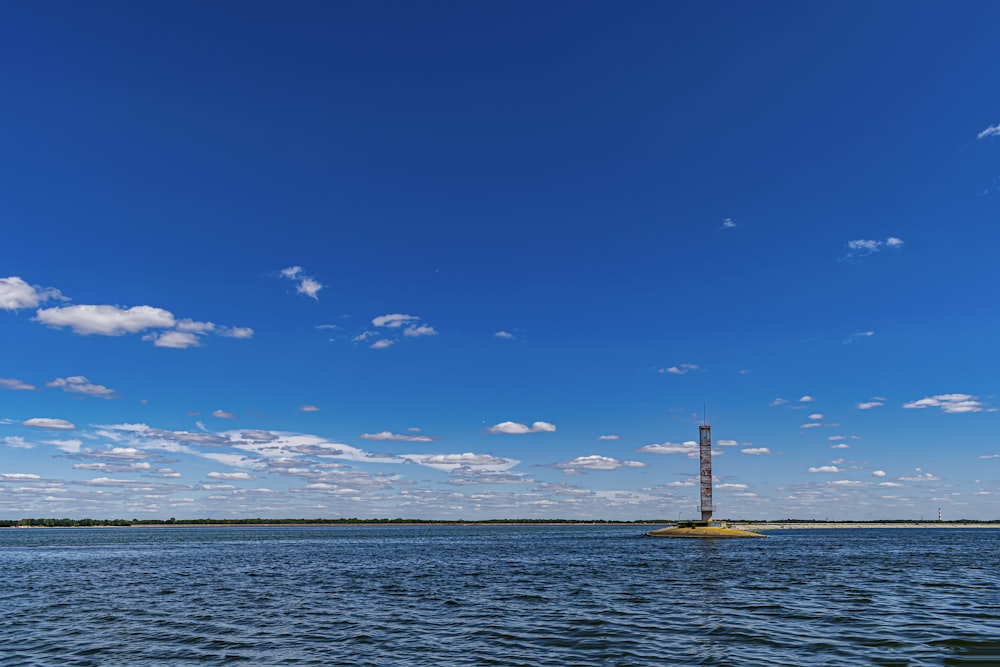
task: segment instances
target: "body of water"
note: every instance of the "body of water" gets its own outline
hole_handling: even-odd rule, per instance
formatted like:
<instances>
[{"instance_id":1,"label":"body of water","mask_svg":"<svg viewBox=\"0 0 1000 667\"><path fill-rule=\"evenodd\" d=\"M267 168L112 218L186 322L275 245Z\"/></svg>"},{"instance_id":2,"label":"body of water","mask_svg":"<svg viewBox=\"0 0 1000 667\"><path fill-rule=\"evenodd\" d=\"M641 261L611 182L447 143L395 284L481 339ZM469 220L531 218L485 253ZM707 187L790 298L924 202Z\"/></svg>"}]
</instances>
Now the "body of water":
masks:
<instances>
[{"instance_id":1,"label":"body of water","mask_svg":"<svg viewBox=\"0 0 1000 667\"><path fill-rule=\"evenodd\" d=\"M0 530L0 666L210 665L242 662L251 665L531 665L574 666L679 665L1000 665L1000 530L783 530L764 540L676 540L643 537L637 526L364 527L236 527Z\"/></svg>"}]
</instances>

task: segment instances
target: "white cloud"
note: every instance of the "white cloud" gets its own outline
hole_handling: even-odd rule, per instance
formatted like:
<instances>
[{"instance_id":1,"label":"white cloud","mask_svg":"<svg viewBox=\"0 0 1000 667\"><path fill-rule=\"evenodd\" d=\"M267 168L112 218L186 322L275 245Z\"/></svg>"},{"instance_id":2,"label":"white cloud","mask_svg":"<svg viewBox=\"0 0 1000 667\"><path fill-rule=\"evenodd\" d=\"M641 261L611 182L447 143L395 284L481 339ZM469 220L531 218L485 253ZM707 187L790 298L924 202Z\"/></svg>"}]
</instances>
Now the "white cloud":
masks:
<instances>
[{"instance_id":1,"label":"white cloud","mask_svg":"<svg viewBox=\"0 0 1000 667\"><path fill-rule=\"evenodd\" d=\"M55 430L72 430L77 427L67 420L54 418L31 418L22 422L22 426L26 426L40 428Z\"/></svg>"},{"instance_id":2,"label":"white cloud","mask_svg":"<svg viewBox=\"0 0 1000 667\"><path fill-rule=\"evenodd\" d=\"M954 393L933 396L903 404L904 409L922 409L930 407L939 407L943 412L953 414L984 411L984 404L978 400L977 396L965 394Z\"/></svg>"},{"instance_id":3,"label":"white cloud","mask_svg":"<svg viewBox=\"0 0 1000 667\"><path fill-rule=\"evenodd\" d=\"M813 420L821 420L825 417L821 414L819 413L809 414L808 419Z\"/></svg>"},{"instance_id":4,"label":"white cloud","mask_svg":"<svg viewBox=\"0 0 1000 667\"><path fill-rule=\"evenodd\" d=\"M24 473L0 473L0 481L28 481L41 480L42 478L38 474Z\"/></svg>"},{"instance_id":5,"label":"white cloud","mask_svg":"<svg viewBox=\"0 0 1000 667\"><path fill-rule=\"evenodd\" d=\"M850 448L850 445L846 443L840 443L836 444L829 446L834 449L846 449Z\"/></svg>"},{"instance_id":6,"label":"white cloud","mask_svg":"<svg viewBox=\"0 0 1000 667\"><path fill-rule=\"evenodd\" d=\"M667 368L661 368L658 372L662 374L665 373L678 375L682 375L694 370L699 370L699 365L687 363L683 363L678 365Z\"/></svg>"},{"instance_id":7,"label":"white cloud","mask_svg":"<svg viewBox=\"0 0 1000 667\"><path fill-rule=\"evenodd\" d=\"M61 388L64 392L77 393L89 396L109 399L117 397L115 391L105 386L90 383L85 376L72 376L64 378L58 378L45 384L51 388Z\"/></svg>"},{"instance_id":8,"label":"white cloud","mask_svg":"<svg viewBox=\"0 0 1000 667\"><path fill-rule=\"evenodd\" d=\"M320 408L316 406L312 405L303 405L298 409L302 412L306 413L317 412Z\"/></svg>"},{"instance_id":9,"label":"white cloud","mask_svg":"<svg viewBox=\"0 0 1000 667\"><path fill-rule=\"evenodd\" d=\"M229 473L215 472L210 472L205 475L210 478L230 481L243 480L251 480L256 478L252 475L245 472L233 472Z\"/></svg>"},{"instance_id":10,"label":"white cloud","mask_svg":"<svg viewBox=\"0 0 1000 667\"><path fill-rule=\"evenodd\" d=\"M824 465L826 466L812 467L808 468L808 473L834 473L843 472L843 469L833 465Z\"/></svg>"},{"instance_id":11,"label":"white cloud","mask_svg":"<svg viewBox=\"0 0 1000 667\"><path fill-rule=\"evenodd\" d=\"M698 451L698 444L694 441L687 441L682 443L667 442L661 443L655 443L641 447L637 451L641 452L659 454L685 454L689 455Z\"/></svg>"},{"instance_id":12,"label":"white cloud","mask_svg":"<svg viewBox=\"0 0 1000 667\"><path fill-rule=\"evenodd\" d=\"M215 410L212 414L213 417L224 419L232 419L237 416L233 413L229 412L218 409L220 410Z\"/></svg>"},{"instance_id":13,"label":"white cloud","mask_svg":"<svg viewBox=\"0 0 1000 667\"><path fill-rule=\"evenodd\" d=\"M153 341L154 346L172 349L183 349L202 346L200 340L196 334L188 332L174 331L169 331L161 333L151 333L143 337L143 340L149 341Z\"/></svg>"},{"instance_id":14,"label":"white cloud","mask_svg":"<svg viewBox=\"0 0 1000 667\"><path fill-rule=\"evenodd\" d=\"M406 324L419 320L419 317L410 315L400 314L389 314L376 317L372 320L372 324L377 327L399 328Z\"/></svg>"},{"instance_id":15,"label":"white cloud","mask_svg":"<svg viewBox=\"0 0 1000 667\"><path fill-rule=\"evenodd\" d=\"M516 337L512 333L502 330L493 334L495 337L503 339L513 339Z\"/></svg>"},{"instance_id":16,"label":"white cloud","mask_svg":"<svg viewBox=\"0 0 1000 667\"><path fill-rule=\"evenodd\" d=\"M461 454L418 455L414 454L402 455L402 458L418 464L437 469L451 472L458 470L503 472L516 465L520 461L484 454L475 454L470 452Z\"/></svg>"},{"instance_id":17,"label":"white cloud","mask_svg":"<svg viewBox=\"0 0 1000 667\"><path fill-rule=\"evenodd\" d=\"M389 347L395 343L391 340L385 339L381 339L368 346L372 349L384 349Z\"/></svg>"},{"instance_id":18,"label":"white cloud","mask_svg":"<svg viewBox=\"0 0 1000 667\"><path fill-rule=\"evenodd\" d=\"M313 278L308 276L303 273L303 268L299 266L291 266L280 271L281 276L290 280L297 282L296 289L297 293L301 294L318 301L318 293L324 286Z\"/></svg>"},{"instance_id":19,"label":"white cloud","mask_svg":"<svg viewBox=\"0 0 1000 667\"><path fill-rule=\"evenodd\" d=\"M499 423L493 426L489 427L488 432L492 434L522 434L542 432L552 432L556 431L556 426L550 423L541 421L536 421L530 426L524 424L508 421Z\"/></svg>"},{"instance_id":20,"label":"white cloud","mask_svg":"<svg viewBox=\"0 0 1000 667\"><path fill-rule=\"evenodd\" d=\"M181 332L200 333L205 333L213 331L216 329L216 325L211 322L204 322L196 321L189 319L183 319L176 323L176 330Z\"/></svg>"},{"instance_id":21,"label":"white cloud","mask_svg":"<svg viewBox=\"0 0 1000 667\"><path fill-rule=\"evenodd\" d=\"M872 472L872 476L879 477L885 477L887 473L885 471L881 470L875 470Z\"/></svg>"},{"instance_id":22,"label":"white cloud","mask_svg":"<svg viewBox=\"0 0 1000 667\"><path fill-rule=\"evenodd\" d=\"M75 305L37 310L35 319L49 326L57 328L69 326L78 334L87 335L93 334L111 336L118 336L127 333L135 333L151 328L170 328L176 323L173 314L166 310L149 306L138 306L126 309L108 305Z\"/></svg>"},{"instance_id":23,"label":"white cloud","mask_svg":"<svg viewBox=\"0 0 1000 667\"><path fill-rule=\"evenodd\" d=\"M860 402L856 404L856 408L860 410L866 410L873 409L884 405L883 401L873 400L872 401Z\"/></svg>"},{"instance_id":24,"label":"white cloud","mask_svg":"<svg viewBox=\"0 0 1000 667\"><path fill-rule=\"evenodd\" d=\"M437 335L438 333L434 328L426 325L410 325L404 331L404 336L413 337L433 335Z\"/></svg>"},{"instance_id":25,"label":"white cloud","mask_svg":"<svg viewBox=\"0 0 1000 667\"><path fill-rule=\"evenodd\" d=\"M386 431L375 433L363 433L359 436L363 439L377 441L392 441L415 442L433 442L435 438L424 435L418 435L398 434Z\"/></svg>"},{"instance_id":26,"label":"white cloud","mask_svg":"<svg viewBox=\"0 0 1000 667\"><path fill-rule=\"evenodd\" d=\"M902 476L898 477L898 480L908 482L940 481L940 478L930 473L924 473L917 469L921 474L910 476Z\"/></svg>"},{"instance_id":27,"label":"white cloud","mask_svg":"<svg viewBox=\"0 0 1000 667\"><path fill-rule=\"evenodd\" d=\"M727 439L722 439L714 441L716 445L725 447L732 446L738 446L739 442L735 440ZM750 444L749 442L744 444Z\"/></svg>"},{"instance_id":28,"label":"white cloud","mask_svg":"<svg viewBox=\"0 0 1000 667\"><path fill-rule=\"evenodd\" d=\"M3 438L3 442L6 446L19 449L30 449L35 446L31 443L27 442L23 437L17 436L7 436Z\"/></svg>"},{"instance_id":29,"label":"white cloud","mask_svg":"<svg viewBox=\"0 0 1000 667\"><path fill-rule=\"evenodd\" d=\"M773 400L770 405L773 407L775 407L779 406L788 402L787 400L779 397Z\"/></svg>"},{"instance_id":30,"label":"white cloud","mask_svg":"<svg viewBox=\"0 0 1000 667\"><path fill-rule=\"evenodd\" d=\"M714 488L718 490L733 491L744 491L750 488L748 485L739 483L723 483L721 484L717 484Z\"/></svg>"},{"instance_id":31,"label":"white cloud","mask_svg":"<svg viewBox=\"0 0 1000 667\"><path fill-rule=\"evenodd\" d=\"M80 452L83 442L78 439L60 440L49 440L41 441L45 444L51 445L56 447L62 451L69 453L76 453Z\"/></svg>"},{"instance_id":32,"label":"white cloud","mask_svg":"<svg viewBox=\"0 0 1000 667\"><path fill-rule=\"evenodd\" d=\"M29 285L22 278L15 276L0 279L0 309L9 310L17 310L23 308L36 308L40 303L52 298L62 298L59 290Z\"/></svg>"},{"instance_id":33,"label":"white cloud","mask_svg":"<svg viewBox=\"0 0 1000 667\"><path fill-rule=\"evenodd\" d=\"M799 402L804 403L814 402L815 401L814 397L813 397L809 395L804 395L799 398Z\"/></svg>"},{"instance_id":34,"label":"white cloud","mask_svg":"<svg viewBox=\"0 0 1000 667\"><path fill-rule=\"evenodd\" d=\"M723 220L722 227L724 229L729 229L734 228L738 225L730 218L726 218Z\"/></svg>"},{"instance_id":35,"label":"white cloud","mask_svg":"<svg viewBox=\"0 0 1000 667\"><path fill-rule=\"evenodd\" d=\"M637 461L621 461L613 458L597 455L591 455L578 457L571 460L555 464L555 467L566 470L576 470L580 469L589 470L613 470L623 467L645 467L645 464Z\"/></svg>"},{"instance_id":36,"label":"white cloud","mask_svg":"<svg viewBox=\"0 0 1000 667\"><path fill-rule=\"evenodd\" d=\"M617 440L621 437L619 435L609 434L605 435L602 435L598 436L597 440Z\"/></svg>"},{"instance_id":37,"label":"white cloud","mask_svg":"<svg viewBox=\"0 0 1000 667\"><path fill-rule=\"evenodd\" d=\"M864 257L880 251L884 248L890 248L897 249L903 246L903 241L897 237L889 237L884 240L875 240L863 239L853 240L846 243L848 251L844 259L860 257Z\"/></svg>"},{"instance_id":38,"label":"white cloud","mask_svg":"<svg viewBox=\"0 0 1000 667\"><path fill-rule=\"evenodd\" d=\"M231 327L227 328L223 327L217 333L222 336L239 339L248 339L252 337L254 333L253 329L248 327Z\"/></svg>"},{"instance_id":39,"label":"white cloud","mask_svg":"<svg viewBox=\"0 0 1000 667\"><path fill-rule=\"evenodd\" d=\"M1000 458L1000 454L991 454L987 455L982 455L976 458L984 460L995 459Z\"/></svg>"},{"instance_id":40,"label":"white cloud","mask_svg":"<svg viewBox=\"0 0 1000 667\"><path fill-rule=\"evenodd\" d=\"M297 287L297 292L304 294L309 297L318 300L317 294L324 286L313 278L303 277L300 281Z\"/></svg>"},{"instance_id":41,"label":"white cloud","mask_svg":"<svg viewBox=\"0 0 1000 667\"><path fill-rule=\"evenodd\" d=\"M740 449L741 453L751 455L767 455L771 454L771 450L766 447L758 447L756 448L750 448Z\"/></svg>"},{"instance_id":42,"label":"white cloud","mask_svg":"<svg viewBox=\"0 0 1000 667\"><path fill-rule=\"evenodd\" d=\"M1000 123L992 126L989 126L977 135L977 139L981 140L988 137L1000 137Z\"/></svg>"},{"instance_id":43,"label":"white cloud","mask_svg":"<svg viewBox=\"0 0 1000 667\"><path fill-rule=\"evenodd\" d=\"M0 378L0 388L11 390L25 390L29 391L37 389L35 386L14 378Z\"/></svg>"}]
</instances>

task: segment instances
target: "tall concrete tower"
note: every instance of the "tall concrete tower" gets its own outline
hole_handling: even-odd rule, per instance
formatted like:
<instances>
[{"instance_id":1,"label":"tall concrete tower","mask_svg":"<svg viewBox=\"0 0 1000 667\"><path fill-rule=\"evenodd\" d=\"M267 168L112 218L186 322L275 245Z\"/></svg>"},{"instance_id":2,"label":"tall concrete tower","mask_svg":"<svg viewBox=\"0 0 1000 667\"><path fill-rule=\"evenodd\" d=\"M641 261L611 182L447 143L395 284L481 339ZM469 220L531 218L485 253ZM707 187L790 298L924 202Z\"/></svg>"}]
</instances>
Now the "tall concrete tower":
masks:
<instances>
[{"instance_id":1,"label":"tall concrete tower","mask_svg":"<svg viewBox=\"0 0 1000 667\"><path fill-rule=\"evenodd\" d=\"M701 519L696 521L679 521L676 525L647 532L646 535L656 537L691 538L766 537L761 533L731 528L720 522L712 523L713 507L712 492L711 427L706 424L699 426L700 446L699 450L700 460Z\"/></svg>"},{"instance_id":2,"label":"tall concrete tower","mask_svg":"<svg viewBox=\"0 0 1000 667\"><path fill-rule=\"evenodd\" d=\"M711 521L714 510L713 506L711 437L711 427L706 424L699 427L700 445L699 451L700 455L701 522L706 524Z\"/></svg>"}]
</instances>

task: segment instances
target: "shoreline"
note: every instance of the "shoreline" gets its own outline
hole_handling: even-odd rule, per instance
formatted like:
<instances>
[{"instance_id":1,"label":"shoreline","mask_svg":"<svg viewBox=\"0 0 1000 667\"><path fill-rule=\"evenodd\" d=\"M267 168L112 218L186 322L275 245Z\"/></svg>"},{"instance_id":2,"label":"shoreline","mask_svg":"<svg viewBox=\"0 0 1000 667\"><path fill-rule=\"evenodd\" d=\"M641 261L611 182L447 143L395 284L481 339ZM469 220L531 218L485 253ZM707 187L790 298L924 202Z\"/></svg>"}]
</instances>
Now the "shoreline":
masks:
<instances>
[{"instance_id":1,"label":"shoreline","mask_svg":"<svg viewBox=\"0 0 1000 667\"><path fill-rule=\"evenodd\" d=\"M981 522L971 523L930 521L920 522L866 522L862 521L854 522L827 522L823 521L809 522L751 522L733 521L727 523L731 526L746 530L756 530L765 531L772 530L817 529L966 529L1000 529L1000 522Z\"/></svg>"},{"instance_id":2,"label":"shoreline","mask_svg":"<svg viewBox=\"0 0 1000 667\"><path fill-rule=\"evenodd\" d=\"M575 526L586 527L609 526L662 527L676 525L674 521L520 521L402 521L384 522L362 521L345 522L262 522L244 523L234 522L160 523L120 525L107 524L50 526L28 525L4 526L13 529L62 528L175 528L244 527L387 527L393 526L426 527L446 526L465 527L514 526ZM754 531L853 529L1000 529L1000 521L965 522L913 521L750 521L722 520L731 528Z\"/></svg>"}]
</instances>

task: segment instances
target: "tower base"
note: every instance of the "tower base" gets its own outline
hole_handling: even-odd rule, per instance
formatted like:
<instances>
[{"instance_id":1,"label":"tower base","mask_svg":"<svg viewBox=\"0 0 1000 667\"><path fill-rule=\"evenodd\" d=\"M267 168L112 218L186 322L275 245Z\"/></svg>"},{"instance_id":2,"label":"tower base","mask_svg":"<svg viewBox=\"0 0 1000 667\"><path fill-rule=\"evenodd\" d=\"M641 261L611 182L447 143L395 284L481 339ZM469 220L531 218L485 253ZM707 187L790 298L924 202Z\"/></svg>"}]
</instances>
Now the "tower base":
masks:
<instances>
[{"instance_id":1,"label":"tower base","mask_svg":"<svg viewBox=\"0 0 1000 667\"><path fill-rule=\"evenodd\" d=\"M767 536L757 532L729 528L724 522L711 522L691 521L689 522L682 522L675 525L651 531L645 533L645 536L679 538L762 538Z\"/></svg>"}]
</instances>

